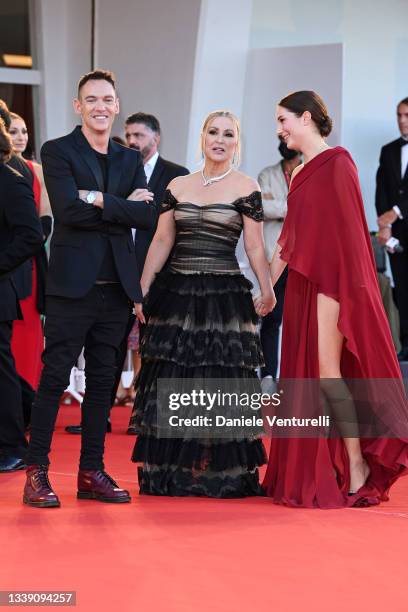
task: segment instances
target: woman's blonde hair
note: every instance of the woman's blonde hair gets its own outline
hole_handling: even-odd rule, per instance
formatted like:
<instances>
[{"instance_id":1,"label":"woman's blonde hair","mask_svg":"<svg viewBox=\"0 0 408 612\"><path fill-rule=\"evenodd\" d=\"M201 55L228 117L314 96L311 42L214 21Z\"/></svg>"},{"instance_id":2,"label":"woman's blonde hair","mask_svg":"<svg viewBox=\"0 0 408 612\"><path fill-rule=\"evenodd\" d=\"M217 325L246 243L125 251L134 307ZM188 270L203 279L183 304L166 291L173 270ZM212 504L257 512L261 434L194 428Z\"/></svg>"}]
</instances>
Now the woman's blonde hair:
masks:
<instances>
[{"instance_id":1,"label":"woman's blonde hair","mask_svg":"<svg viewBox=\"0 0 408 612\"><path fill-rule=\"evenodd\" d=\"M201 129L200 144L201 154L204 159L204 147L205 139L208 129L209 125L214 118L219 117L226 117L230 118L234 126L237 136L237 144L232 163L234 167L238 168L240 163L241 155L241 135L240 124L238 119L231 111L225 110L215 110L208 114L204 121Z\"/></svg>"}]
</instances>

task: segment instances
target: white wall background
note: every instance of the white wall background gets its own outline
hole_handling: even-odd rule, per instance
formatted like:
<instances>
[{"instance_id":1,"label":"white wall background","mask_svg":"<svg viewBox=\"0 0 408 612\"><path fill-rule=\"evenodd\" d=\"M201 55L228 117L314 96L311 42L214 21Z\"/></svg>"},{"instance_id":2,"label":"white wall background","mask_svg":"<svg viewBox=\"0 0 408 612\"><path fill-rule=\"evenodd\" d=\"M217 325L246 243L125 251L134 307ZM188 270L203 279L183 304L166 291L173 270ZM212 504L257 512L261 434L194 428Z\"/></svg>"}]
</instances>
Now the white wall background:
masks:
<instances>
[{"instance_id":1,"label":"white wall background","mask_svg":"<svg viewBox=\"0 0 408 612\"><path fill-rule=\"evenodd\" d=\"M277 48L251 49L248 55L248 61L244 103L243 126L243 170L255 178L262 168L271 163L276 163L281 157L277 150L279 142L277 137L275 116L276 104L283 96L292 91L304 89L312 89L320 92L327 104L334 122L334 128L328 139L328 143L333 146L340 144L341 140L342 110L342 88L343 52L341 44L327 44Z\"/></svg>"},{"instance_id":2,"label":"white wall background","mask_svg":"<svg viewBox=\"0 0 408 612\"><path fill-rule=\"evenodd\" d=\"M399 135L396 123L396 103L408 94L408 0L316 0L307 3L302 0L253 0L251 35L251 48L257 48L342 43L344 48L343 107L342 145L349 149L358 166L369 224L372 229L376 228L374 206L375 176L381 146Z\"/></svg>"},{"instance_id":3,"label":"white wall background","mask_svg":"<svg viewBox=\"0 0 408 612\"><path fill-rule=\"evenodd\" d=\"M117 0L96 0L96 66L113 70L117 78L121 103L121 111L113 130L114 134L123 135L123 124L127 115L139 111L152 113L159 118L163 133L161 147L162 154L173 161L184 164L186 159L189 122L197 35L199 24L201 0Z\"/></svg>"},{"instance_id":4,"label":"white wall background","mask_svg":"<svg viewBox=\"0 0 408 612\"><path fill-rule=\"evenodd\" d=\"M246 76L246 61L250 50L339 43L343 45L342 126L340 141L351 153L357 163L370 227L375 228L374 198L376 169L381 146L398 136L395 112L396 103L408 94L408 0L317 0L307 3L301 0L135 0L97 0L96 60L99 65L114 70L117 74L122 102L122 113L114 129L115 134L121 132L123 118L130 112L145 110L157 114L163 126L162 153L171 159L194 167L199 126L205 114L218 106L228 106L242 115L244 94L255 97L264 96L263 88L249 91ZM67 133L77 121L71 107L78 77L90 69L91 0L29 0L37 23L37 46L42 82L39 88L40 141ZM250 160L257 155L258 148L253 145L245 149L245 163L256 171ZM261 147L269 146L272 123L265 132L261 130L259 136ZM266 153L260 167L273 161Z\"/></svg>"},{"instance_id":5,"label":"white wall background","mask_svg":"<svg viewBox=\"0 0 408 612\"><path fill-rule=\"evenodd\" d=\"M72 108L72 100L76 94L76 86L81 75L89 71L91 67L91 44L90 40L91 24L91 0L31 0L32 4L31 8L36 24L37 33L36 50L38 58L38 65L42 73L42 85L39 89L40 138L41 143L50 138L54 138L68 133L79 121Z\"/></svg>"},{"instance_id":6,"label":"white wall background","mask_svg":"<svg viewBox=\"0 0 408 612\"><path fill-rule=\"evenodd\" d=\"M197 170L197 154L200 130L204 119L210 112L219 109L229 109L239 117L242 115L245 86L246 67L250 36L252 0L202 0L199 29L196 44L196 55L192 88L192 103L189 123L187 164L191 170Z\"/></svg>"}]
</instances>

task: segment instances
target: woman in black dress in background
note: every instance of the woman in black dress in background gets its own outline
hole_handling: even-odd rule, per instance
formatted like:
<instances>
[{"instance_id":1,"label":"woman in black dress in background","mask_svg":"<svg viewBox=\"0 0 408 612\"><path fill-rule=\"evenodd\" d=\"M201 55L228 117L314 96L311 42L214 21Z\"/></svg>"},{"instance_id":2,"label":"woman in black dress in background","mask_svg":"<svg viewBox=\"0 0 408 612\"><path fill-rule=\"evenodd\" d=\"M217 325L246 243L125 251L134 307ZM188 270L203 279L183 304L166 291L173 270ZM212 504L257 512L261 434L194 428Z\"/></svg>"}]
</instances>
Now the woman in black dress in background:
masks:
<instances>
[{"instance_id":1,"label":"woman in black dress in background","mask_svg":"<svg viewBox=\"0 0 408 612\"><path fill-rule=\"evenodd\" d=\"M160 378L183 379L199 379L223 378L256 379L255 369L263 362L257 328L257 318L251 294L251 284L241 273L235 254L236 245L243 229L245 248L252 268L258 279L262 295L262 306L258 313L263 316L273 309L275 301L265 254L262 231L263 212L260 190L256 181L237 171L240 148L239 122L230 111L215 111L206 118L202 129L201 142L204 164L202 171L174 179L169 185L162 204L159 225L149 250L141 280L148 320L141 346L142 366L137 383L135 424L138 436L131 460L144 463L139 470L140 492L145 494L177 496L240 497L259 494L258 467L265 463L266 457L262 441L256 436L234 440L206 440L189 437L167 439L160 436L157 419L157 382ZM144 322L143 305L138 304L135 309L140 321ZM162 272L171 251L170 261Z\"/></svg>"}]
</instances>

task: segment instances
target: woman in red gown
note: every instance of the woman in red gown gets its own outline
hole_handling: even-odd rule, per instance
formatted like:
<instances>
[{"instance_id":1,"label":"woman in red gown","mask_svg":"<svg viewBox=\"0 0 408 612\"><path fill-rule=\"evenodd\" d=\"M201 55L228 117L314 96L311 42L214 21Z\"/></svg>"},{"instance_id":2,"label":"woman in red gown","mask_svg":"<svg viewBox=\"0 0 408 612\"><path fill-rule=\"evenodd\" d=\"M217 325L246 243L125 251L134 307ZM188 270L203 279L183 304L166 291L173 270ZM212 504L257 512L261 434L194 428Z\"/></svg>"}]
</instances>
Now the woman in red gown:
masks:
<instances>
[{"instance_id":1,"label":"woman in red gown","mask_svg":"<svg viewBox=\"0 0 408 612\"><path fill-rule=\"evenodd\" d=\"M386 499L390 487L399 476L407 472L408 462L408 412L399 369L388 324L381 301L356 167L349 153L342 147L329 148L324 139L331 131L331 120L322 99L312 91L301 91L289 95L280 102L277 108L278 135L282 137L290 149L301 150L305 162L294 171L288 199L288 212L271 265L272 280L274 285L287 264L289 272L284 309L280 379L319 379L319 384L333 380L341 386L345 379L362 379L367 385L375 379L388 379L388 385L394 385L392 402L389 406L373 407L374 416L387 423L392 432L390 436L365 438L352 433L341 437L285 438L272 437L269 461L263 485L265 493L277 503L298 507L334 508L377 504Z\"/></svg>"},{"instance_id":2,"label":"woman in red gown","mask_svg":"<svg viewBox=\"0 0 408 612\"><path fill-rule=\"evenodd\" d=\"M31 278L28 284L24 281L24 290L20 304L24 320L13 321L12 349L18 374L35 390L37 389L41 372L41 355L44 348L44 340L41 319L44 303L44 284L43 273L46 266L46 257L45 252L25 264L29 271L31 266ZM32 175L32 185L37 211L40 217L45 237L51 232L51 211L49 201L44 182L41 164L22 158L28 142L28 132L24 119L15 113L10 113L11 121L9 132L12 139L14 153L20 157L28 166ZM25 268L15 272L21 275L24 280ZM18 290L20 284L16 280Z\"/></svg>"}]
</instances>

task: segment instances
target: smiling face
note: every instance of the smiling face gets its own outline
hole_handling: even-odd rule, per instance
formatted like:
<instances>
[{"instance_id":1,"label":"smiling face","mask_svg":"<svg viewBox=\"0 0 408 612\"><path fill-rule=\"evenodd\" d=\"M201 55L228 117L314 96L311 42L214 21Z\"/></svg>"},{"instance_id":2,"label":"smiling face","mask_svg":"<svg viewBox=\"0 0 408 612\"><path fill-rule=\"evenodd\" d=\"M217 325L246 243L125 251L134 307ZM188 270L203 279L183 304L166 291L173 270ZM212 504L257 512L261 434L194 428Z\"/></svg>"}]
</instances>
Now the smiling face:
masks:
<instances>
[{"instance_id":1,"label":"smiling face","mask_svg":"<svg viewBox=\"0 0 408 612\"><path fill-rule=\"evenodd\" d=\"M113 87L109 82L103 79L91 79L84 84L80 90L79 97L74 100L74 108L76 113L81 115L83 127L92 132L101 133L110 132L115 117L119 112L119 100Z\"/></svg>"},{"instance_id":2,"label":"smiling face","mask_svg":"<svg viewBox=\"0 0 408 612\"><path fill-rule=\"evenodd\" d=\"M18 154L22 154L25 150L27 146L28 140L28 133L27 128L25 122L21 119L16 118L11 120L10 128L9 133L11 137L13 146L13 150Z\"/></svg>"},{"instance_id":3,"label":"smiling face","mask_svg":"<svg viewBox=\"0 0 408 612\"><path fill-rule=\"evenodd\" d=\"M233 159L238 145L238 137L237 128L232 119L227 116L216 116L209 122L203 135L203 154L205 158L214 162L220 163L228 161L232 164Z\"/></svg>"},{"instance_id":4,"label":"smiling face","mask_svg":"<svg viewBox=\"0 0 408 612\"><path fill-rule=\"evenodd\" d=\"M408 138L408 105L406 104L400 104L398 107L397 112L397 116L398 124L400 131L401 135L406 138Z\"/></svg>"},{"instance_id":5,"label":"smiling face","mask_svg":"<svg viewBox=\"0 0 408 612\"><path fill-rule=\"evenodd\" d=\"M310 128L310 113L305 112L300 118L294 113L283 107L279 106L278 105L276 114L277 128L277 134L286 144L289 149L294 150L301 151L302 149L301 145Z\"/></svg>"}]
</instances>

